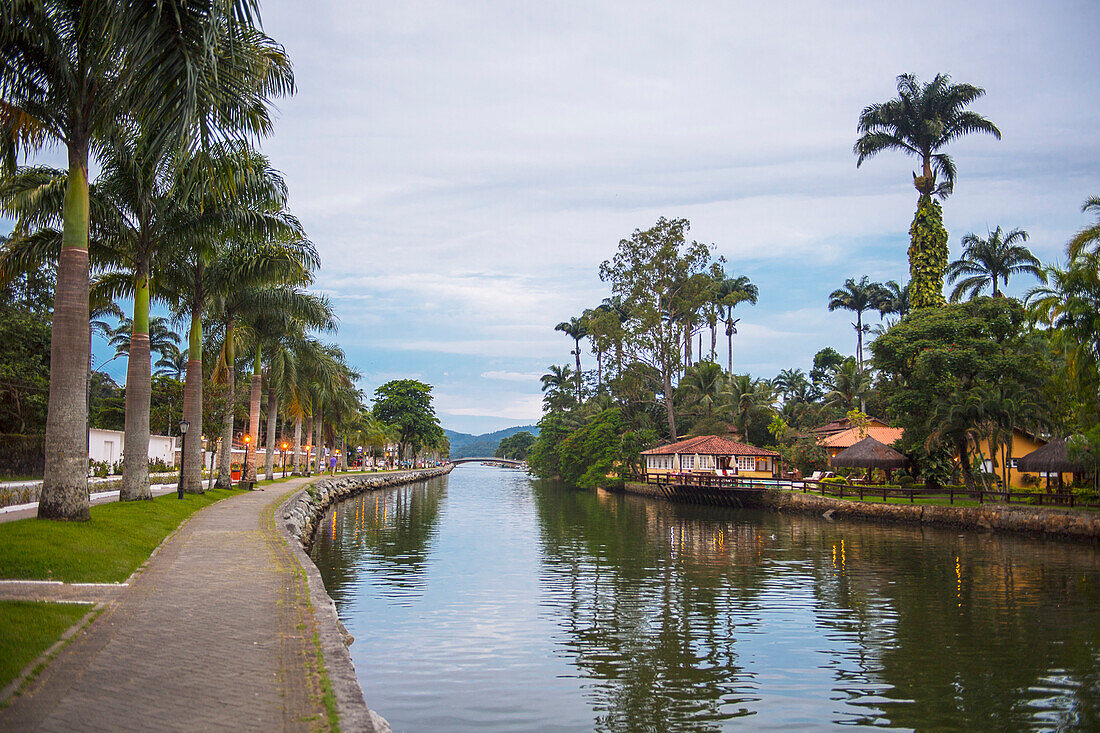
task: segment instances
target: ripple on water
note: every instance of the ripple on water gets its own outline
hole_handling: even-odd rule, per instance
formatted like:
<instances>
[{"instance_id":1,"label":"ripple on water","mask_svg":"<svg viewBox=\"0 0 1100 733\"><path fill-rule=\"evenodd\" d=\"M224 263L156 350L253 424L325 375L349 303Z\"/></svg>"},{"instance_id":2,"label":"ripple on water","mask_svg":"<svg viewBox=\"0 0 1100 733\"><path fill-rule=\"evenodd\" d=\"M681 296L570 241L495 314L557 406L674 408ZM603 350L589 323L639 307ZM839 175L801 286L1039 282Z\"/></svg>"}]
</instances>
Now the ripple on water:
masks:
<instances>
[{"instance_id":1,"label":"ripple on water","mask_svg":"<svg viewBox=\"0 0 1100 733\"><path fill-rule=\"evenodd\" d=\"M853 725L907 729L1100 728L1100 582L1100 563L1094 548L991 535L961 535L914 527L853 524L758 512L675 506L611 494L572 491L501 469L463 466L444 479L359 497L333 508L322 524L312 551L344 621L357 640L351 650L366 697L399 731L718 730L744 727L806 730Z\"/></svg>"}]
</instances>

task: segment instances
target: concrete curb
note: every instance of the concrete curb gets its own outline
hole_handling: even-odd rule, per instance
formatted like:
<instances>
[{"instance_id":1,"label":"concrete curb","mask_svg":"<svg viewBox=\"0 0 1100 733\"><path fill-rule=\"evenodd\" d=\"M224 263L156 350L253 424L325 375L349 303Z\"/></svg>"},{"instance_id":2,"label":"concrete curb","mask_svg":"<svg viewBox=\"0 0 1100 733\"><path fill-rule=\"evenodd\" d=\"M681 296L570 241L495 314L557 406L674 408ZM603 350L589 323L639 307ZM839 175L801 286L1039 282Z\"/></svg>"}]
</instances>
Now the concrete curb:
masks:
<instances>
[{"instance_id":1,"label":"concrete curb","mask_svg":"<svg viewBox=\"0 0 1100 733\"><path fill-rule=\"evenodd\" d=\"M390 733L391 729L387 721L367 706L348 649L353 640L339 620L334 601L328 594L319 571L305 550L312 542L313 531L320 517L330 505L341 499L371 490L406 484L446 475L453 467L386 474L373 474L322 478L292 494L276 509L275 518L278 529L306 574L310 598L317 622L322 654L335 697L342 730L370 733Z\"/></svg>"}]
</instances>

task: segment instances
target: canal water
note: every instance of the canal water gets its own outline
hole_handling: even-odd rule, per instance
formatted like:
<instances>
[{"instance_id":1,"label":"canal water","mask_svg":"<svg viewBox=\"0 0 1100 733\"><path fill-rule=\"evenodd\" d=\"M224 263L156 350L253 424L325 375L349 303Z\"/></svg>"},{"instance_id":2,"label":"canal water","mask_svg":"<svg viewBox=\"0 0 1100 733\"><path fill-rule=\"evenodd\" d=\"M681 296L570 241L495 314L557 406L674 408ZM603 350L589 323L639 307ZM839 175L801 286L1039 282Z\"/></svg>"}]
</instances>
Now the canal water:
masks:
<instances>
[{"instance_id":1,"label":"canal water","mask_svg":"<svg viewBox=\"0 0 1100 733\"><path fill-rule=\"evenodd\" d=\"M925 730L1100 730L1100 550L1094 546L983 533L839 521L762 511L685 506L611 493L578 491L513 470L462 465L442 479L359 496L332 508L319 528L312 554L355 642L350 649L367 702L401 731L699 731L747 729L811 730L853 725Z\"/></svg>"}]
</instances>

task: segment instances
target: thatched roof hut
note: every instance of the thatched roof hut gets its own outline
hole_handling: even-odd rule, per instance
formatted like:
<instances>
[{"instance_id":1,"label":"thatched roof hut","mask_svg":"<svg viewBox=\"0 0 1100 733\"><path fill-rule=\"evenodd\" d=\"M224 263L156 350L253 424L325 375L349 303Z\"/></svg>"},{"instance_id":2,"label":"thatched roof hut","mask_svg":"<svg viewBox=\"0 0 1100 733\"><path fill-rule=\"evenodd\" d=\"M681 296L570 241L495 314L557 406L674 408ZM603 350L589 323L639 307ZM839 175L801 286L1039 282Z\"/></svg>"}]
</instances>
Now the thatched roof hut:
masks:
<instances>
[{"instance_id":1,"label":"thatched roof hut","mask_svg":"<svg viewBox=\"0 0 1100 733\"><path fill-rule=\"evenodd\" d=\"M1063 439L1053 439L1045 445L1026 455L1017 459L1016 464L1018 471L1043 474L1075 473L1084 471L1086 467L1082 464L1073 462L1068 458L1066 446L1067 440Z\"/></svg>"},{"instance_id":2,"label":"thatched roof hut","mask_svg":"<svg viewBox=\"0 0 1100 733\"><path fill-rule=\"evenodd\" d=\"M869 436L832 457L829 462L832 467L859 467L885 469L889 470L903 468L908 465L909 461L903 454L873 438Z\"/></svg>"}]
</instances>

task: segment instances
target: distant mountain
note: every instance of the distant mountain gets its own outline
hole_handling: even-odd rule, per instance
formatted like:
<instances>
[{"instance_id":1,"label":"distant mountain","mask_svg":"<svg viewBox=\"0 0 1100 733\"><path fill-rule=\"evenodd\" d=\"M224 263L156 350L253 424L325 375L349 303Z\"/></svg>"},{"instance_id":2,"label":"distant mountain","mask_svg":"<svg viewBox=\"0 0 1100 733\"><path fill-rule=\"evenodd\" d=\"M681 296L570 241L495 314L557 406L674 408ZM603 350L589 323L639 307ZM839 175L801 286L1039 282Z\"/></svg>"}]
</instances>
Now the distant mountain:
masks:
<instances>
[{"instance_id":1,"label":"distant mountain","mask_svg":"<svg viewBox=\"0 0 1100 733\"><path fill-rule=\"evenodd\" d=\"M461 433L445 429L444 431L450 442L451 449L450 458L476 457L487 457L492 456L502 439L523 431L529 432L536 436L540 433L537 425L525 425L512 427L494 432L476 436L471 434Z\"/></svg>"}]
</instances>

